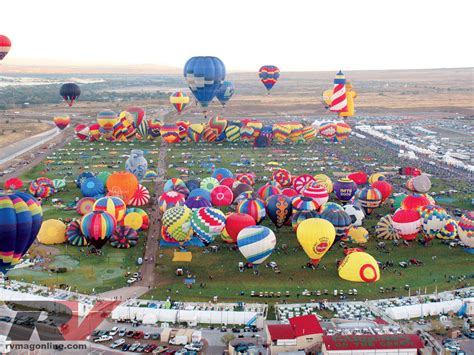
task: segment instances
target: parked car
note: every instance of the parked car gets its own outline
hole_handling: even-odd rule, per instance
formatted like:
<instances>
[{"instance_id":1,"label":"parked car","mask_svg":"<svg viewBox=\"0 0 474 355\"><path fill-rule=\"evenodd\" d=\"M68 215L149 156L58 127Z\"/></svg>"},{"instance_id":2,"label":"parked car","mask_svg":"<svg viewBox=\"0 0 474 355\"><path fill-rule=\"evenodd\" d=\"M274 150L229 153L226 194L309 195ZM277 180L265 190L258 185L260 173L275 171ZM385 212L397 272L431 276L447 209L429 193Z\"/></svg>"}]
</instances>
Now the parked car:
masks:
<instances>
[{"instance_id":1,"label":"parked car","mask_svg":"<svg viewBox=\"0 0 474 355\"><path fill-rule=\"evenodd\" d=\"M140 345L140 343L136 342L138 343L135 343L129 347L131 348L128 349L128 351L133 352L135 352Z\"/></svg>"},{"instance_id":2,"label":"parked car","mask_svg":"<svg viewBox=\"0 0 474 355\"><path fill-rule=\"evenodd\" d=\"M149 334L148 332L144 334L143 338L145 339L149 339L150 337L150 332Z\"/></svg>"},{"instance_id":3,"label":"parked car","mask_svg":"<svg viewBox=\"0 0 474 355\"><path fill-rule=\"evenodd\" d=\"M191 351L195 351L198 352L202 350L203 346L203 344L201 343L192 343L187 345L186 346L185 344L184 349Z\"/></svg>"},{"instance_id":4,"label":"parked car","mask_svg":"<svg viewBox=\"0 0 474 355\"><path fill-rule=\"evenodd\" d=\"M119 331L118 327L113 327L108 333L108 335L113 336L117 335Z\"/></svg>"},{"instance_id":5,"label":"parked car","mask_svg":"<svg viewBox=\"0 0 474 355\"><path fill-rule=\"evenodd\" d=\"M94 339L95 344L96 343L99 343L109 341L113 339L113 337L109 335L104 335Z\"/></svg>"},{"instance_id":6,"label":"parked car","mask_svg":"<svg viewBox=\"0 0 474 355\"><path fill-rule=\"evenodd\" d=\"M144 332L142 331L135 331L134 335L133 333L133 338L138 340L139 339L143 338Z\"/></svg>"},{"instance_id":7,"label":"parked car","mask_svg":"<svg viewBox=\"0 0 474 355\"><path fill-rule=\"evenodd\" d=\"M227 332L227 328L224 326L222 326L220 330L222 332Z\"/></svg>"},{"instance_id":8,"label":"parked car","mask_svg":"<svg viewBox=\"0 0 474 355\"><path fill-rule=\"evenodd\" d=\"M121 338L117 340L112 343L110 347L113 349L115 349L119 347L120 346L121 346L125 343L125 339L123 338Z\"/></svg>"},{"instance_id":9,"label":"parked car","mask_svg":"<svg viewBox=\"0 0 474 355\"><path fill-rule=\"evenodd\" d=\"M8 316L1 316L0 319L1 322L6 322L8 323L12 321L12 318Z\"/></svg>"},{"instance_id":10,"label":"parked car","mask_svg":"<svg viewBox=\"0 0 474 355\"><path fill-rule=\"evenodd\" d=\"M150 353L157 348L157 345L155 344L150 344L146 346L144 350L145 353Z\"/></svg>"},{"instance_id":11,"label":"parked car","mask_svg":"<svg viewBox=\"0 0 474 355\"><path fill-rule=\"evenodd\" d=\"M140 347L139 345L135 351L139 353L145 352L144 351L144 349L146 345L140 345Z\"/></svg>"},{"instance_id":12,"label":"parked car","mask_svg":"<svg viewBox=\"0 0 474 355\"><path fill-rule=\"evenodd\" d=\"M128 351L131 346L131 344L126 343L122 346L121 350L125 352Z\"/></svg>"},{"instance_id":13,"label":"parked car","mask_svg":"<svg viewBox=\"0 0 474 355\"><path fill-rule=\"evenodd\" d=\"M240 333L240 329L235 327L233 329L232 327L232 332L235 333Z\"/></svg>"},{"instance_id":14,"label":"parked car","mask_svg":"<svg viewBox=\"0 0 474 355\"><path fill-rule=\"evenodd\" d=\"M133 337L135 332L133 330L129 330L128 332L127 330L126 337L131 338Z\"/></svg>"},{"instance_id":15,"label":"parked car","mask_svg":"<svg viewBox=\"0 0 474 355\"><path fill-rule=\"evenodd\" d=\"M168 349L168 347L166 346L159 346L155 349L154 349L152 353L154 354L158 354L166 352Z\"/></svg>"},{"instance_id":16,"label":"parked car","mask_svg":"<svg viewBox=\"0 0 474 355\"><path fill-rule=\"evenodd\" d=\"M160 339L160 333L155 333L151 334L151 339L156 340Z\"/></svg>"},{"instance_id":17,"label":"parked car","mask_svg":"<svg viewBox=\"0 0 474 355\"><path fill-rule=\"evenodd\" d=\"M127 329L125 328L121 328L118 333L119 336L122 337L126 335Z\"/></svg>"}]
</instances>

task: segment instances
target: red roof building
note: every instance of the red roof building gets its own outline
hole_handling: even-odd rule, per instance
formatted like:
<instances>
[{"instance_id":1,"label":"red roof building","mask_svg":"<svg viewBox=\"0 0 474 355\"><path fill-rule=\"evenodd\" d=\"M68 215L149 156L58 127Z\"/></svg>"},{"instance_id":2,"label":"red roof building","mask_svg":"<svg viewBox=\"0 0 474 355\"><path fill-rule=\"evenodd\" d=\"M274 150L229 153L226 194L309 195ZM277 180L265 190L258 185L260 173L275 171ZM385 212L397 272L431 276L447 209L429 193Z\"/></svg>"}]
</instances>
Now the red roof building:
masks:
<instances>
[{"instance_id":1,"label":"red roof building","mask_svg":"<svg viewBox=\"0 0 474 355\"><path fill-rule=\"evenodd\" d=\"M417 349L423 349L424 345L421 339L416 334L386 334L384 335L347 335L323 336L323 354L331 355L342 354L373 354L382 353L386 351L394 352L392 351L403 350L403 354L417 354Z\"/></svg>"},{"instance_id":2,"label":"red roof building","mask_svg":"<svg viewBox=\"0 0 474 355\"><path fill-rule=\"evenodd\" d=\"M294 331L295 337L297 337L315 334L322 334L323 330L316 316L312 314L307 315L291 318L290 317L289 322Z\"/></svg>"}]
</instances>

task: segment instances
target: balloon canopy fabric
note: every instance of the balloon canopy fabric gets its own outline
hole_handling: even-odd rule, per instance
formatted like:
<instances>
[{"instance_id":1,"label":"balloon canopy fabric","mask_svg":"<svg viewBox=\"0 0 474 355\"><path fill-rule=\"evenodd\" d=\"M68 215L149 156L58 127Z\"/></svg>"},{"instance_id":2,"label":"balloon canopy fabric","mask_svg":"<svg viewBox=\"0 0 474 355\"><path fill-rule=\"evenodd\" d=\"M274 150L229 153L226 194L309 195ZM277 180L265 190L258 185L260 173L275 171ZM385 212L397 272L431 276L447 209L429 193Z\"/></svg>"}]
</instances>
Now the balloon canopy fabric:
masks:
<instances>
[{"instance_id":1,"label":"balloon canopy fabric","mask_svg":"<svg viewBox=\"0 0 474 355\"><path fill-rule=\"evenodd\" d=\"M76 205L76 212L81 215L84 215L90 212L92 212L94 204L96 200L96 198L92 197L84 197L78 201Z\"/></svg>"},{"instance_id":2,"label":"balloon canopy fabric","mask_svg":"<svg viewBox=\"0 0 474 355\"><path fill-rule=\"evenodd\" d=\"M143 209L134 207L132 208L127 208L124 220L123 221L123 225L130 227L137 231L146 230L149 228L150 221L149 223L149 217L147 213Z\"/></svg>"},{"instance_id":3,"label":"balloon canopy fabric","mask_svg":"<svg viewBox=\"0 0 474 355\"><path fill-rule=\"evenodd\" d=\"M474 248L474 211L470 211L462 215L458 223L458 229L459 237L466 247L471 249Z\"/></svg>"},{"instance_id":4,"label":"balloon canopy fabric","mask_svg":"<svg viewBox=\"0 0 474 355\"><path fill-rule=\"evenodd\" d=\"M138 232L132 228L125 226L118 226L109 239L109 244L113 247L121 249L127 249L132 247L136 245L138 241Z\"/></svg>"},{"instance_id":5,"label":"balloon canopy fabric","mask_svg":"<svg viewBox=\"0 0 474 355\"><path fill-rule=\"evenodd\" d=\"M346 202L350 201L355 194L357 190L357 184L352 180L348 178L340 178L334 185L334 191L337 199L342 202Z\"/></svg>"},{"instance_id":6,"label":"balloon canopy fabric","mask_svg":"<svg viewBox=\"0 0 474 355\"><path fill-rule=\"evenodd\" d=\"M353 227L354 226L361 226L363 221L365 217L365 215L361 207L356 205L348 204L350 205L345 205L343 208L346 213L351 217Z\"/></svg>"},{"instance_id":7,"label":"balloon canopy fabric","mask_svg":"<svg viewBox=\"0 0 474 355\"><path fill-rule=\"evenodd\" d=\"M395 229L393 225L392 217L390 214L386 214L388 215L383 216L376 225L375 228L375 233L377 237L377 238L387 240L396 240L400 239L400 236Z\"/></svg>"},{"instance_id":8,"label":"balloon canopy fabric","mask_svg":"<svg viewBox=\"0 0 474 355\"><path fill-rule=\"evenodd\" d=\"M339 266L338 271L339 277L345 280L353 282L362 282L369 283L378 281L380 278L380 270L377 262L370 254L363 252L355 252L347 255L343 260Z\"/></svg>"},{"instance_id":9,"label":"balloon canopy fabric","mask_svg":"<svg viewBox=\"0 0 474 355\"><path fill-rule=\"evenodd\" d=\"M90 244L99 249L107 242L107 240L112 234L116 227L117 223L115 217L109 213L104 211L93 211L83 217L80 224L81 230L84 236L86 236Z\"/></svg>"},{"instance_id":10,"label":"balloon canopy fabric","mask_svg":"<svg viewBox=\"0 0 474 355\"><path fill-rule=\"evenodd\" d=\"M22 192L7 194L0 192L0 272L4 274L16 264L20 261L23 256L28 250L33 242L36 238L42 223L42 210L41 206L33 196Z\"/></svg>"},{"instance_id":11,"label":"balloon canopy fabric","mask_svg":"<svg viewBox=\"0 0 474 355\"><path fill-rule=\"evenodd\" d=\"M106 196L108 197L103 197L96 200L93 207L93 211L102 211L107 212L113 216L117 222L121 222L125 216L126 210L126 206L123 200L117 197L113 196Z\"/></svg>"},{"instance_id":12,"label":"balloon canopy fabric","mask_svg":"<svg viewBox=\"0 0 474 355\"><path fill-rule=\"evenodd\" d=\"M197 209L203 207L212 207L212 203L207 199L205 197L199 196L191 196L187 198L185 202L185 206L191 209Z\"/></svg>"},{"instance_id":13,"label":"balloon canopy fabric","mask_svg":"<svg viewBox=\"0 0 474 355\"><path fill-rule=\"evenodd\" d=\"M178 206L184 206L186 199L185 195L175 191L167 191L169 192L165 192L159 197L158 204L159 208L162 213L164 213L167 209Z\"/></svg>"},{"instance_id":14,"label":"balloon canopy fabric","mask_svg":"<svg viewBox=\"0 0 474 355\"><path fill-rule=\"evenodd\" d=\"M362 208L363 208L366 215L370 215L374 209L380 206L382 199L382 195L378 189L371 187L365 187L357 192L355 196L356 199Z\"/></svg>"},{"instance_id":15,"label":"balloon canopy fabric","mask_svg":"<svg viewBox=\"0 0 474 355\"><path fill-rule=\"evenodd\" d=\"M214 208L204 207L195 210L192 212L191 223L191 227L195 234L206 246L213 242L216 237L220 235L226 224L226 218L223 212Z\"/></svg>"},{"instance_id":16,"label":"balloon canopy fabric","mask_svg":"<svg viewBox=\"0 0 474 355\"><path fill-rule=\"evenodd\" d=\"M268 228L264 226L249 226L240 231L237 238L237 246L242 254L248 261L254 265L258 265L264 262L272 253L276 245L276 238L274 233Z\"/></svg>"},{"instance_id":17,"label":"balloon canopy fabric","mask_svg":"<svg viewBox=\"0 0 474 355\"><path fill-rule=\"evenodd\" d=\"M352 225L352 220L350 216L343 210L330 209L323 212L320 216L320 218L327 220L333 225L336 231L336 241L341 240L346 240L347 234L349 229Z\"/></svg>"},{"instance_id":18,"label":"balloon canopy fabric","mask_svg":"<svg viewBox=\"0 0 474 355\"><path fill-rule=\"evenodd\" d=\"M66 226L63 222L56 219L50 219L43 222L37 236L38 241L43 244L47 245L60 244L64 243L67 239L66 234Z\"/></svg>"},{"instance_id":19,"label":"balloon canopy fabric","mask_svg":"<svg viewBox=\"0 0 474 355\"><path fill-rule=\"evenodd\" d=\"M0 35L0 61L4 59L9 52L11 48L11 43L10 39L6 36L4 35Z\"/></svg>"},{"instance_id":20,"label":"balloon canopy fabric","mask_svg":"<svg viewBox=\"0 0 474 355\"><path fill-rule=\"evenodd\" d=\"M416 210L407 209L399 209L392 217L392 225L399 237L405 240L414 240L421 228L422 221L420 215Z\"/></svg>"},{"instance_id":21,"label":"balloon canopy fabric","mask_svg":"<svg viewBox=\"0 0 474 355\"><path fill-rule=\"evenodd\" d=\"M147 188L140 184L136 190L133 195L130 199L128 204L131 206L135 206L138 207L146 205L149 202L150 198L150 194Z\"/></svg>"},{"instance_id":22,"label":"balloon canopy fabric","mask_svg":"<svg viewBox=\"0 0 474 355\"><path fill-rule=\"evenodd\" d=\"M115 172L109 176L106 183L109 195L118 197L126 203L132 198L139 185L137 177L133 174L129 172Z\"/></svg>"},{"instance_id":23,"label":"balloon canopy fabric","mask_svg":"<svg viewBox=\"0 0 474 355\"><path fill-rule=\"evenodd\" d=\"M292 212L292 208L291 199L284 195L280 194L276 194L269 197L266 203L267 207L267 213L269 217L273 223L277 228L281 228L291 218Z\"/></svg>"},{"instance_id":24,"label":"balloon canopy fabric","mask_svg":"<svg viewBox=\"0 0 474 355\"><path fill-rule=\"evenodd\" d=\"M63 130L69 125L71 120L69 116L63 115L65 116L57 116L53 118L53 121L58 129Z\"/></svg>"},{"instance_id":25,"label":"balloon canopy fabric","mask_svg":"<svg viewBox=\"0 0 474 355\"><path fill-rule=\"evenodd\" d=\"M181 113L187 105L189 103L190 99L184 92L180 91L179 91L177 92L176 92L170 96L170 102L178 113Z\"/></svg>"},{"instance_id":26,"label":"balloon canopy fabric","mask_svg":"<svg viewBox=\"0 0 474 355\"><path fill-rule=\"evenodd\" d=\"M237 205L236 212L241 213L245 213L253 217L257 224L258 224L265 218L266 214L265 204L262 200L254 198L250 198L252 199L247 199L243 200Z\"/></svg>"},{"instance_id":27,"label":"balloon canopy fabric","mask_svg":"<svg viewBox=\"0 0 474 355\"><path fill-rule=\"evenodd\" d=\"M177 206L166 210L166 211L163 215L163 225L167 230L171 237L175 240L182 243L190 239L194 230L191 227L191 219L193 212L188 208L184 206Z\"/></svg>"},{"instance_id":28,"label":"balloon canopy fabric","mask_svg":"<svg viewBox=\"0 0 474 355\"><path fill-rule=\"evenodd\" d=\"M226 73L225 65L219 58L210 56L199 56L190 58L186 63L184 67L183 73L189 87L195 98L204 109L211 103L224 81Z\"/></svg>"},{"instance_id":29,"label":"balloon canopy fabric","mask_svg":"<svg viewBox=\"0 0 474 355\"><path fill-rule=\"evenodd\" d=\"M280 75L280 71L277 66L271 65L263 65L259 70L259 77L261 81L269 93L278 80Z\"/></svg>"},{"instance_id":30,"label":"balloon canopy fabric","mask_svg":"<svg viewBox=\"0 0 474 355\"><path fill-rule=\"evenodd\" d=\"M330 111L339 113L348 111L347 103L346 90L346 80L344 74L340 70L336 75L334 81L333 94L332 92Z\"/></svg>"},{"instance_id":31,"label":"balloon canopy fabric","mask_svg":"<svg viewBox=\"0 0 474 355\"><path fill-rule=\"evenodd\" d=\"M317 265L335 241L336 231L333 225L329 221L318 218L311 218L303 221L297 228L297 237L298 241L309 258L310 258L313 265Z\"/></svg>"},{"instance_id":32,"label":"balloon canopy fabric","mask_svg":"<svg viewBox=\"0 0 474 355\"><path fill-rule=\"evenodd\" d=\"M225 80L219 88L216 94L216 97L222 105L223 106L225 106L227 102L231 99L234 94L235 90L234 86L232 82Z\"/></svg>"},{"instance_id":33,"label":"balloon canopy fabric","mask_svg":"<svg viewBox=\"0 0 474 355\"><path fill-rule=\"evenodd\" d=\"M68 104L71 107L74 103L79 97L81 93L80 87L77 84L73 83L66 83L61 86L60 91L60 95Z\"/></svg>"},{"instance_id":34,"label":"balloon canopy fabric","mask_svg":"<svg viewBox=\"0 0 474 355\"><path fill-rule=\"evenodd\" d=\"M66 236L68 243L74 246L81 247L86 246L89 244L87 238L83 235L81 230L80 227L80 222L78 221L72 221L68 226L66 230Z\"/></svg>"},{"instance_id":35,"label":"balloon canopy fabric","mask_svg":"<svg viewBox=\"0 0 474 355\"><path fill-rule=\"evenodd\" d=\"M96 177L90 177L85 180L81 185L80 190L81 188L81 193L86 197L98 197L104 194L105 192L104 185L102 181Z\"/></svg>"},{"instance_id":36,"label":"balloon canopy fabric","mask_svg":"<svg viewBox=\"0 0 474 355\"><path fill-rule=\"evenodd\" d=\"M236 243L237 241L238 235L240 231L249 226L255 226L256 222L254 218L248 214L242 213L231 213L226 216L226 225L221 235L224 242L229 243Z\"/></svg>"},{"instance_id":37,"label":"balloon canopy fabric","mask_svg":"<svg viewBox=\"0 0 474 355\"><path fill-rule=\"evenodd\" d=\"M4 188L7 190L17 190L23 187L23 182L21 179L17 178L11 178L7 180L6 180L4 184Z\"/></svg>"}]
</instances>

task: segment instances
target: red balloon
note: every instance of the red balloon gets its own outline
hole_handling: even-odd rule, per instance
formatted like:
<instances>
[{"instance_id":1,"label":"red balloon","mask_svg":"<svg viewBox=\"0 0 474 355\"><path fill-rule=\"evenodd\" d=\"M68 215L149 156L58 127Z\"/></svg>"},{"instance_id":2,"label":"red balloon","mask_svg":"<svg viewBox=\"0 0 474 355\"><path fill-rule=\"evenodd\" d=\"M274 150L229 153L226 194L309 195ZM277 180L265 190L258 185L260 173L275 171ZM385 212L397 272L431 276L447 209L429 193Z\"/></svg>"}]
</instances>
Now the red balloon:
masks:
<instances>
[{"instance_id":1,"label":"red balloon","mask_svg":"<svg viewBox=\"0 0 474 355\"><path fill-rule=\"evenodd\" d=\"M428 198L422 195L408 195L401 203L401 208L405 210L416 210L422 206L426 206L430 204L430 202Z\"/></svg>"},{"instance_id":2,"label":"red balloon","mask_svg":"<svg viewBox=\"0 0 474 355\"><path fill-rule=\"evenodd\" d=\"M358 172L352 173L347 176L349 179L353 180L356 184L361 185L363 185L367 183L368 176L367 175L365 172L360 171Z\"/></svg>"},{"instance_id":3,"label":"red balloon","mask_svg":"<svg viewBox=\"0 0 474 355\"><path fill-rule=\"evenodd\" d=\"M232 189L225 185L220 185L213 188L210 194L211 194L211 203L215 206L228 206L232 204L233 200L233 194Z\"/></svg>"},{"instance_id":4,"label":"red balloon","mask_svg":"<svg viewBox=\"0 0 474 355\"><path fill-rule=\"evenodd\" d=\"M227 186L232 189L233 185L236 180L233 178L226 178L220 181L220 185L224 185Z\"/></svg>"},{"instance_id":5,"label":"red balloon","mask_svg":"<svg viewBox=\"0 0 474 355\"><path fill-rule=\"evenodd\" d=\"M373 183L371 186L376 189L379 190L382 196L382 203L391 195L392 191L392 185L386 181L385 180L381 180Z\"/></svg>"},{"instance_id":6,"label":"red balloon","mask_svg":"<svg viewBox=\"0 0 474 355\"><path fill-rule=\"evenodd\" d=\"M245 228L249 226L255 226L256 222L254 218L248 214L242 213L232 213L226 217L226 230L229 236L230 236L234 243L236 243L239 232Z\"/></svg>"},{"instance_id":7,"label":"red balloon","mask_svg":"<svg viewBox=\"0 0 474 355\"><path fill-rule=\"evenodd\" d=\"M282 190L282 194L288 197L290 197L290 198L298 195L298 192L292 188L286 188Z\"/></svg>"}]
</instances>

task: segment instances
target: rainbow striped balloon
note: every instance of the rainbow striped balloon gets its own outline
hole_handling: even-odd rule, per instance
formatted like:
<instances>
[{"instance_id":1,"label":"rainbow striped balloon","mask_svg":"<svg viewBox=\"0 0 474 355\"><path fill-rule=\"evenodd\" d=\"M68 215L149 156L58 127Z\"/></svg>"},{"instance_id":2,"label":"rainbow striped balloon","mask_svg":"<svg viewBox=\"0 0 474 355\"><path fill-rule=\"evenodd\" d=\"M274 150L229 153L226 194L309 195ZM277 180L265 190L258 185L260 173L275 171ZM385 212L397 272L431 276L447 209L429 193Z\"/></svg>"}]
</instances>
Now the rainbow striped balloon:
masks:
<instances>
[{"instance_id":1,"label":"rainbow striped balloon","mask_svg":"<svg viewBox=\"0 0 474 355\"><path fill-rule=\"evenodd\" d=\"M272 253L276 244L276 238L274 233L268 228L264 226L249 226L240 231L237 238L237 246L244 257L251 263L257 265L263 263Z\"/></svg>"},{"instance_id":2,"label":"rainbow striped balloon","mask_svg":"<svg viewBox=\"0 0 474 355\"><path fill-rule=\"evenodd\" d=\"M94 211L84 216L81 221L80 226L82 232L87 238L90 244L99 249L106 243L108 239L112 234L116 227L117 223L114 216L108 212L102 211Z\"/></svg>"},{"instance_id":3,"label":"rainbow striped balloon","mask_svg":"<svg viewBox=\"0 0 474 355\"><path fill-rule=\"evenodd\" d=\"M117 222L122 221L125 215L126 210L126 206L123 200L119 198L114 196L108 197L103 197L96 200L93 206L93 211L104 211L109 213L114 216Z\"/></svg>"},{"instance_id":4,"label":"rainbow striped balloon","mask_svg":"<svg viewBox=\"0 0 474 355\"><path fill-rule=\"evenodd\" d=\"M190 99L184 92L180 91L176 92L170 96L170 102L174 107L178 113L181 113L187 105L189 103Z\"/></svg>"}]
</instances>

